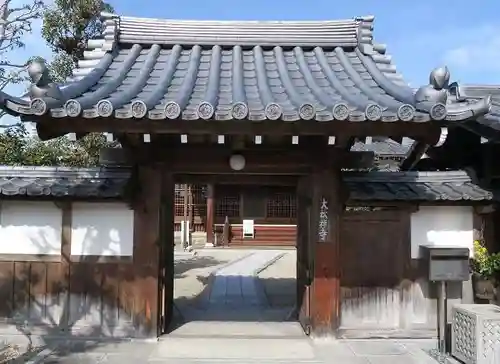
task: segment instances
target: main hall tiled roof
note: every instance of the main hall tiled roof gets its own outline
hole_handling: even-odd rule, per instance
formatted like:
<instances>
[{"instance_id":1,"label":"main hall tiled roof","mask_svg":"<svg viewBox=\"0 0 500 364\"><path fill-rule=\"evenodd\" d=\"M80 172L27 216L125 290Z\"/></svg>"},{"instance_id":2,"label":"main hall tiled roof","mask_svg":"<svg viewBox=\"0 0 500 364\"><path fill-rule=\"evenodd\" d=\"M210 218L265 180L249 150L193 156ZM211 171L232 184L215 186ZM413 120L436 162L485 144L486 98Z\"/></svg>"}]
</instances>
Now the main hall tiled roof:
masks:
<instances>
[{"instance_id":1,"label":"main hall tiled roof","mask_svg":"<svg viewBox=\"0 0 500 364\"><path fill-rule=\"evenodd\" d=\"M500 132L500 85L466 85L460 87L460 93L463 98L472 99L480 99L490 95L491 99L491 107L490 112L485 115L477 120L483 125L488 126Z\"/></svg>"},{"instance_id":2,"label":"main hall tiled roof","mask_svg":"<svg viewBox=\"0 0 500 364\"><path fill-rule=\"evenodd\" d=\"M372 172L356 173L348 172L344 173L343 178L350 195L350 201L394 201L435 202L458 201L480 202L497 201L497 196L475 184L464 171L453 171L451 172ZM87 199L119 199L124 197L128 180L131 176L129 168L93 168L85 169L50 167L0 167L0 198L64 198Z\"/></svg>"},{"instance_id":3,"label":"main hall tiled roof","mask_svg":"<svg viewBox=\"0 0 500 364\"><path fill-rule=\"evenodd\" d=\"M290 21L280 22L258 21L188 21L135 18L104 14L105 28L102 39L89 41L87 50L67 83L59 85L52 84L43 65L36 64L29 68L33 82L28 98L19 98L0 93L0 106L12 115L25 115L27 119L49 115L54 118L70 117L101 118L173 119L260 120L306 120L395 121L462 120L486 113L491 106L488 98L471 102L458 101L447 97L448 90L425 85L420 94L409 87L396 69L384 46L373 41L373 16L335 21ZM442 79L449 79L448 69L442 68L431 75L431 85L438 75Z\"/></svg>"}]
</instances>

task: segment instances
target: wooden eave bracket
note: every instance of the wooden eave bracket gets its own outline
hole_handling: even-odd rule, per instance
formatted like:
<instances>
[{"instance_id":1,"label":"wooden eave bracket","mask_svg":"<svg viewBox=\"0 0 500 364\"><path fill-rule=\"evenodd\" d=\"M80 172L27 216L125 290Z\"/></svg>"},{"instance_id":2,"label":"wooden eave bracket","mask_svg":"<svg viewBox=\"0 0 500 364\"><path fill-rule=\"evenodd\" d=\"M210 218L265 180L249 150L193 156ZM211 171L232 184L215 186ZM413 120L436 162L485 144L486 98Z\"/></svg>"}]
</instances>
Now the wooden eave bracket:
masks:
<instances>
[{"instance_id":1,"label":"wooden eave bracket","mask_svg":"<svg viewBox=\"0 0 500 364\"><path fill-rule=\"evenodd\" d=\"M405 159L400 167L401 170L406 171L413 169L416 165L424 156L431 145L426 142L419 140L412 144ZM448 134L448 127L441 127L439 135L436 139L437 139L433 144L434 147L441 147L446 141Z\"/></svg>"}]
</instances>

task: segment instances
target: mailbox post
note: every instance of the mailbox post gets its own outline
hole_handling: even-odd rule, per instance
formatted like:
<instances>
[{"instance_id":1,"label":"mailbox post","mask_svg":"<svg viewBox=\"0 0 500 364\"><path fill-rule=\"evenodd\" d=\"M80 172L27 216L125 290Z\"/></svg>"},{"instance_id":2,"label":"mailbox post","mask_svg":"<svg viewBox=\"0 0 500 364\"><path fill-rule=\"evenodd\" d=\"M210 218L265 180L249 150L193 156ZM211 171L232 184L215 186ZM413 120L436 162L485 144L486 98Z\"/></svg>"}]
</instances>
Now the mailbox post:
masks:
<instances>
[{"instance_id":1,"label":"mailbox post","mask_svg":"<svg viewBox=\"0 0 500 364\"><path fill-rule=\"evenodd\" d=\"M446 353L446 327L447 323L446 304L446 286L447 282L461 282L469 280L469 249L460 247L449 247L421 246L421 251L426 265L429 281L437 282L439 286L438 295L438 335L439 351L444 354Z\"/></svg>"}]
</instances>

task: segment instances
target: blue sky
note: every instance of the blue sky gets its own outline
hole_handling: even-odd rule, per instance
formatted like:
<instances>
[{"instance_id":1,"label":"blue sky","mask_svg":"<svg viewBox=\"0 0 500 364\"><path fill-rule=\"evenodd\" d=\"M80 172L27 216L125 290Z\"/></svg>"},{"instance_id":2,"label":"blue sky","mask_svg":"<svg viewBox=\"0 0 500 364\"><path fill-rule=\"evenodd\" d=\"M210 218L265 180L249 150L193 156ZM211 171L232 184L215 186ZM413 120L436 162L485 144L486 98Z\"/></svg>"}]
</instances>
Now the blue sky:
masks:
<instances>
[{"instance_id":1,"label":"blue sky","mask_svg":"<svg viewBox=\"0 0 500 364\"><path fill-rule=\"evenodd\" d=\"M346 19L363 15L375 15L375 42L386 44L396 66L410 84L415 87L427 83L429 72L436 66L446 65L450 68L452 80L462 83L477 83L500 84L500 2L496 0L477 0L473 2L462 0L426 0L414 1L392 0L346 0L342 1L326 0L252 0L248 1L232 0L116 0L110 2L115 8L117 14L130 16L179 19L244 20L303 20ZM26 48L11 53L7 56L13 61L20 62L32 55L40 55L50 59L50 53L40 36L40 24L36 23L33 34L26 38ZM20 85L7 88L9 92L19 94L24 89ZM26 0L14 0L13 4L26 2Z\"/></svg>"}]
</instances>

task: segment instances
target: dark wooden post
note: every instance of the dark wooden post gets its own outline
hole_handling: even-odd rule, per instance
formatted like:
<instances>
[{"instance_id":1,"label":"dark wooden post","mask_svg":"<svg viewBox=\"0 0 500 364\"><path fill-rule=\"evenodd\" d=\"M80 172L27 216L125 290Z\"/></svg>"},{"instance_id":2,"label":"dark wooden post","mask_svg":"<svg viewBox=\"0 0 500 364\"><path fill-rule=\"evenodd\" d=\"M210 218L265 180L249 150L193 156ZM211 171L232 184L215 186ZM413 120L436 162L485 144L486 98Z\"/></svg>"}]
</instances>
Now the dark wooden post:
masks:
<instances>
[{"instance_id":1,"label":"dark wooden post","mask_svg":"<svg viewBox=\"0 0 500 364\"><path fill-rule=\"evenodd\" d=\"M322 168L314 172L311 180L312 184L312 200L310 218L310 242L314 258L314 271L311 289L311 319L312 333L316 336L322 336L335 334L340 324L340 236L339 232L341 215L343 207L341 189L340 170Z\"/></svg>"},{"instance_id":2,"label":"dark wooden post","mask_svg":"<svg viewBox=\"0 0 500 364\"><path fill-rule=\"evenodd\" d=\"M187 228L188 214L188 189L187 184L183 184L183 224L182 235L183 247L185 250L188 246L188 232Z\"/></svg>"},{"instance_id":3,"label":"dark wooden post","mask_svg":"<svg viewBox=\"0 0 500 364\"><path fill-rule=\"evenodd\" d=\"M191 184L189 184L188 187L188 219L189 223L188 238L188 247L192 247L193 244L192 237L194 229L194 206L193 189Z\"/></svg>"},{"instance_id":4,"label":"dark wooden post","mask_svg":"<svg viewBox=\"0 0 500 364\"><path fill-rule=\"evenodd\" d=\"M214 184L207 184L206 207L206 225L207 243L213 246L214 244L214 216L215 212L214 199Z\"/></svg>"}]
</instances>

